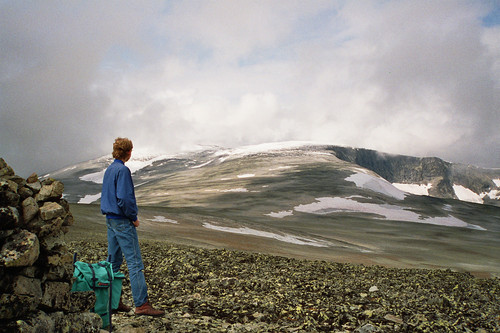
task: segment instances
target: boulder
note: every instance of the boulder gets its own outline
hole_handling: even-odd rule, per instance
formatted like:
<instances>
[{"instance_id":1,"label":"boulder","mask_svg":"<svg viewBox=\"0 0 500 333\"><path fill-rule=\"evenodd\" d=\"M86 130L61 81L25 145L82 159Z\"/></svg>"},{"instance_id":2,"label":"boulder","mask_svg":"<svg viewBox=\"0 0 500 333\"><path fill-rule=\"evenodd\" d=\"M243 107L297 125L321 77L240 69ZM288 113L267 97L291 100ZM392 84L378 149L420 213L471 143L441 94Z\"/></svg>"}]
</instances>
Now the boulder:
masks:
<instances>
[{"instance_id":1,"label":"boulder","mask_svg":"<svg viewBox=\"0 0 500 333\"><path fill-rule=\"evenodd\" d=\"M17 267L30 266L38 259L40 252L39 241L36 235L26 230L21 230L20 232L13 235L8 238L0 251L0 266L11 267Z\"/></svg>"},{"instance_id":2,"label":"boulder","mask_svg":"<svg viewBox=\"0 0 500 333\"><path fill-rule=\"evenodd\" d=\"M60 231L49 235L40 240L40 247L47 253L57 248L63 247L67 245L64 239L64 232Z\"/></svg>"},{"instance_id":3,"label":"boulder","mask_svg":"<svg viewBox=\"0 0 500 333\"><path fill-rule=\"evenodd\" d=\"M0 179L0 205L1 207L12 206L17 206L19 202L20 198L20 196L17 192L17 184L11 181L4 179Z\"/></svg>"},{"instance_id":4,"label":"boulder","mask_svg":"<svg viewBox=\"0 0 500 333\"><path fill-rule=\"evenodd\" d=\"M39 193L39 190L40 192L42 186L40 181L36 181L38 182L30 183L28 183L27 182L26 187L31 190L34 194Z\"/></svg>"},{"instance_id":5,"label":"boulder","mask_svg":"<svg viewBox=\"0 0 500 333\"><path fill-rule=\"evenodd\" d=\"M38 201L42 201L55 200L61 199L64 190L64 186L62 182L58 181L54 181L48 185L43 184L39 192L36 196L36 200Z\"/></svg>"},{"instance_id":6,"label":"boulder","mask_svg":"<svg viewBox=\"0 0 500 333\"><path fill-rule=\"evenodd\" d=\"M44 308L51 310L62 310L69 309L69 305L70 291L71 287L69 283L63 282L50 281L46 281L43 285L43 294L42 299L40 305Z\"/></svg>"},{"instance_id":7,"label":"boulder","mask_svg":"<svg viewBox=\"0 0 500 333\"><path fill-rule=\"evenodd\" d=\"M17 295L23 295L32 296L34 303L39 304L42 297L42 293L41 282L39 279L26 277L21 275L17 275L14 279L12 283L12 292Z\"/></svg>"},{"instance_id":8,"label":"boulder","mask_svg":"<svg viewBox=\"0 0 500 333\"><path fill-rule=\"evenodd\" d=\"M0 210L0 230L4 230L13 229L19 226L20 224L20 217L17 208L10 206L8 207L1 207Z\"/></svg>"},{"instance_id":9,"label":"boulder","mask_svg":"<svg viewBox=\"0 0 500 333\"><path fill-rule=\"evenodd\" d=\"M38 303L33 302L35 297L27 295L5 294L0 294L0 319L9 319L21 317L30 312L33 312L37 307Z\"/></svg>"},{"instance_id":10,"label":"boulder","mask_svg":"<svg viewBox=\"0 0 500 333\"><path fill-rule=\"evenodd\" d=\"M79 332L96 333L101 332L102 320L98 314L89 312L79 313L71 313L55 312L50 314L50 316L54 322L56 332Z\"/></svg>"},{"instance_id":11,"label":"boulder","mask_svg":"<svg viewBox=\"0 0 500 333\"><path fill-rule=\"evenodd\" d=\"M38 204L37 204L36 200L32 197L28 197L22 202L23 214L24 222L26 223L30 221L38 214L39 210Z\"/></svg>"},{"instance_id":12,"label":"boulder","mask_svg":"<svg viewBox=\"0 0 500 333\"><path fill-rule=\"evenodd\" d=\"M36 233L40 240L52 234L57 233L62 230L62 225L64 221L60 216L56 218L51 220L45 221L39 216L37 216L27 224L27 228L33 232Z\"/></svg>"},{"instance_id":13,"label":"boulder","mask_svg":"<svg viewBox=\"0 0 500 333\"><path fill-rule=\"evenodd\" d=\"M70 292L69 307L68 311L73 313L76 312L89 311L94 309L96 300L96 296L94 290L90 290L86 291L80 291Z\"/></svg>"},{"instance_id":14,"label":"boulder","mask_svg":"<svg viewBox=\"0 0 500 333\"><path fill-rule=\"evenodd\" d=\"M40 208L40 215L43 220L46 221L59 217L61 217L65 214L65 210L62 206L55 202L46 202Z\"/></svg>"},{"instance_id":15,"label":"boulder","mask_svg":"<svg viewBox=\"0 0 500 333\"><path fill-rule=\"evenodd\" d=\"M13 322L9 328L13 331L22 332L62 332L56 329L54 321L49 315L42 311L38 311L24 319Z\"/></svg>"},{"instance_id":16,"label":"boulder","mask_svg":"<svg viewBox=\"0 0 500 333\"><path fill-rule=\"evenodd\" d=\"M11 176L15 174L13 169L8 165L7 164L3 158L0 158L0 176Z\"/></svg>"},{"instance_id":17,"label":"boulder","mask_svg":"<svg viewBox=\"0 0 500 333\"><path fill-rule=\"evenodd\" d=\"M35 183L39 181L38 176L36 173L32 173L26 180L27 183L30 184Z\"/></svg>"}]
</instances>

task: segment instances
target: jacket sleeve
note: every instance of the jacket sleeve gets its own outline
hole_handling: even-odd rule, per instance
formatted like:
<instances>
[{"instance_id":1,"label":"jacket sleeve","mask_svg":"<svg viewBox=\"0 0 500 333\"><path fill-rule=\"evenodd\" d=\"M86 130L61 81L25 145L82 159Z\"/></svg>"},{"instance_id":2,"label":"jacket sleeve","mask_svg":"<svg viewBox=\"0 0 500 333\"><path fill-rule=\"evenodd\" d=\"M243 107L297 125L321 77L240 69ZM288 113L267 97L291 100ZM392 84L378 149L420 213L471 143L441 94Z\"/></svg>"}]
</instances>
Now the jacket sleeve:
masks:
<instances>
[{"instance_id":1,"label":"jacket sleeve","mask_svg":"<svg viewBox=\"0 0 500 333\"><path fill-rule=\"evenodd\" d=\"M137 220L138 209L137 207L134 189L133 183L130 170L126 167L121 169L118 173L116 188L117 202L119 207L127 218L133 222Z\"/></svg>"}]
</instances>

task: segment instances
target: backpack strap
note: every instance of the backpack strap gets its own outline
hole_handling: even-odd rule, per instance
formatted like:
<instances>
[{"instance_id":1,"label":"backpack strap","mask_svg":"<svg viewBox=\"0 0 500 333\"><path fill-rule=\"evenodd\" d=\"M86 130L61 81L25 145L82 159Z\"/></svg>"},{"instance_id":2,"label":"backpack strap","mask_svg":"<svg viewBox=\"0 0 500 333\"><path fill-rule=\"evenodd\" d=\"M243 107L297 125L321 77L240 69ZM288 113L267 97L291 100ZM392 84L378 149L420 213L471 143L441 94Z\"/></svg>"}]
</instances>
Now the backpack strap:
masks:
<instances>
[{"instance_id":1,"label":"backpack strap","mask_svg":"<svg viewBox=\"0 0 500 333\"><path fill-rule=\"evenodd\" d=\"M96 287L96 282L98 279L96 277L95 272L93 267L89 262L88 265L91 271L93 276L92 279L93 285L93 289L97 288Z\"/></svg>"}]
</instances>

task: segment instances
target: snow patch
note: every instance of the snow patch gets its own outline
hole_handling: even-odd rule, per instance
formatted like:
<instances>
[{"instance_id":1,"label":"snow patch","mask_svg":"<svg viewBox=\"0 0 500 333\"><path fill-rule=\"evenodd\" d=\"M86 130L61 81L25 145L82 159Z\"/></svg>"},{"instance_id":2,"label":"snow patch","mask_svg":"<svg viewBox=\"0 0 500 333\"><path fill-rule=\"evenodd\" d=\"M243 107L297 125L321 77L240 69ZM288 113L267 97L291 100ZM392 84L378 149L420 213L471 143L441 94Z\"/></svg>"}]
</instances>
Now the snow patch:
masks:
<instances>
[{"instance_id":1,"label":"snow patch","mask_svg":"<svg viewBox=\"0 0 500 333\"><path fill-rule=\"evenodd\" d=\"M493 183L494 182L497 187L500 187L500 179L492 179Z\"/></svg>"},{"instance_id":2,"label":"snow patch","mask_svg":"<svg viewBox=\"0 0 500 333\"><path fill-rule=\"evenodd\" d=\"M266 215L275 218L284 218L284 217L293 215L293 211L292 210L288 210L286 211L272 212L268 214L264 214Z\"/></svg>"},{"instance_id":3,"label":"snow patch","mask_svg":"<svg viewBox=\"0 0 500 333\"><path fill-rule=\"evenodd\" d=\"M192 168L190 169L194 169L203 167L211 163L213 160L209 160L208 162L198 165L190 167Z\"/></svg>"},{"instance_id":4,"label":"snow patch","mask_svg":"<svg viewBox=\"0 0 500 333\"><path fill-rule=\"evenodd\" d=\"M91 195L87 195L79 200L78 203L81 204L89 204L98 200L101 198L101 193L96 193L98 194Z\"/></svg>"},{"instance_id":5,"label":"snow patch","mask_svg":"<svg viewBox=\"0 0 500 333\"><path fill-rule=\"evenodd\" d=\"M154 216L154 219L148 219L148 221L164 223L167 223L178 224L178 222L174 220L166 218L167 217L161 216Z\"/></svg>"},{"instance_id":6,"label":"snow patch","mask_svg":"<svg viewBox=\"0 0 500 333\"><path fill-rule=\"evenodd\" d=\"M425 184L412 184L396 183L392 183L393 186L402 191L416 195L429 195L429 194L428 190L432 188L432 184L431 183Z\"/></svg>"},{"instance_id":7,"label":"snow patch","mask_svg":"<svg viewBox=\"0 0 500 333\"><path fill-rule=\"evenodd\" d=\"M483 203L483 200L480 195L465 187L461 185L453 185L453 189L459 200L476 203Z\"/></svg>"},{"instance_id":8,"label":"snow patch","mask_svg":"<svg viewBox=\"0 0 500 333\"><path fill-rule=\"evenodd\" d=\"M331 244L329 242L301 237L294 236L289 234L280 234L257 230L246 227L235 228L231 227L224 227L215 225L208 223L204 223L203 226L208 229L231 233L249 235L256 236L273 239L284 242L301 245L305 245L319 247L327 247Z\"/></svg>"},{"instance_id":9,"label":"snow patch","mask_svg":"<svg viewBox=\"0 0 500 333\"><path fill-rule=\"evenodd\" d=\"M106 170L104 170L97 172L88 174L80 177L80 180L100 184L104 183L103 182L103 178L105 171Z\"/></svg>"},{"instance_id":10,"label":"snow patch","mask_svg":"<svg viewBox=\"0 0 500 333\"><path fill-rule=\"evenodd\" d=\"M486 196L490 198L491 199L496 200L500 200L500 190L492 190L489 192L484 192L480 195L483 200Z\"/></svg>"},{"instance_id":11,"label":"snow patch","mask_svg":"<svg viewBox=\"0 0 500 333\"><path fill-rule=\"evenodd\" d=\"M236 188L234 189L206 189L205 192L239 192L249 192L248 189L244 188Z\"/></svg>"},{"instance_id":12,"label":"snow patch","mask_svg":"<svg viewBox=\"0 0 500 333\"><path fill-rule=\"evenodd\" d=\"M449 215L445 217L424 217L418 214L398 206L385 204L381 205L370 203L362 203L351 199L336 197L323 197L321 198L316 198L317 202L297 206L293 209L300 212L324 215L337 212L348 212L367 213L379 215L383 219L439 225L443 226L462 227L480 230L487 230L479 226L467 223L459 219Z\"/></svg>"},{"instance_id":13,"label":"snow patch","mask_svg":"<svg viewBox=\"0 0 500 333\"><path fill-rule=\"evenodd\" d=\"M132 158L127 162L125 164L130 170L132 174L148 166L152 165L154 161L165 159L169 157L165 155L160 155L158 156L151 156ZM99 184L103 184L103 179L106 169L85 175L80 177L80 180Z\"/></svg>"},{"instance_id":14,"label":"snow patch","mask_svg":"<svg viewBox=\"0 0 500 333\"><path fill-rule=\"evenodd\" d=\"M255 174L243 174L241 175L237 175L238 178L250 178L255 177Z\"/></svg>"},{"instance_id":15,"label":"snow patch","mask_svg":"<svg viewBox=\"0 0 500 333\"><path fill-rule=\"evenodd\" d=\"M385 179L373 176L363 172L353 174L345 179L347 181L354 182L356 185L358 187L371 190L394 198L399 200L403 200L405 198L406 194L395 187L390 183L385 180Z\"/></svg>"},{"instance_id":16,"label":"snow patch","mask_svg":"<svg viewBox=\"0 0 500 333\"><path fill-rule=\"evenodd\" d=\"M283 170L293 168L292 166L281 166L274 168L270 168L269 171Z\"/></svg>"}]
</instances>

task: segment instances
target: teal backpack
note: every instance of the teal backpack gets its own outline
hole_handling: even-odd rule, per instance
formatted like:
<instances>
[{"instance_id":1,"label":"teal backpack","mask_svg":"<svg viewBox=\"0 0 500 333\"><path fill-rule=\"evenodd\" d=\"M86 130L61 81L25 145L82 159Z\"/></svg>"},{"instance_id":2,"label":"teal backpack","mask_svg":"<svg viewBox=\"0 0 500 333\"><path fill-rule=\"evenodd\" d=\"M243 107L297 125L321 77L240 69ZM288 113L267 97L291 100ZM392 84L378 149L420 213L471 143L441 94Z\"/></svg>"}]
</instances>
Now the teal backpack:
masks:
<instances>
[{"instance_id":1,"label":"teal backpack","mask_svg":"<svg viewBox=\"0 0 500 333\"><path fill-rule=\"evenodd\" d=\"M102 328L109 327L109 331L112 332L111 318L112 314L112 310L117 309L121 295L122 287L122 283L125 276L122 272L113 273L112 264L107 261L102 261L92 264L76 261L76 253L74 259L74 271L73 276L75 279L71 291L83 291L94 290L96 297L94 312L100 315L103 323Z\"/></svg>"}]
</instances>

